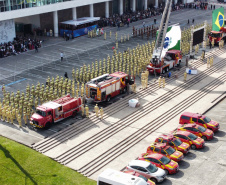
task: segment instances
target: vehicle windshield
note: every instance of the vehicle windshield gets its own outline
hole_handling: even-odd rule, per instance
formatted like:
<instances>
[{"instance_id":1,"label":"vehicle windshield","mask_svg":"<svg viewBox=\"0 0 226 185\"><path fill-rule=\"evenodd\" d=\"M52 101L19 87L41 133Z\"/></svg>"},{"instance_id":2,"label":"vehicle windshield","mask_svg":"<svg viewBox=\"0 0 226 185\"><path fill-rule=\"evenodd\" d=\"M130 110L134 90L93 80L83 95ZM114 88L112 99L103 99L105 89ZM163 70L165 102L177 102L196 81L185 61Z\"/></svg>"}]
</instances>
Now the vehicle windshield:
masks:
<instances>
[{"instance_id":1,"label":"vehicle windshield","mask_svg":"<svg viewBox=\"0 0 226 185\"><path fill-rule=\"evenodd\" d=\"M163 156L160 160L163 164L167 164L170 163L170 159L165 156Z\"/></svg>"},{"instance_id":2,"label":"vehicle windshield","mask_svg":"<svg viewBox=\"0 0 226 185\"><path fill-rule=\"evenodd\" d=\"M170 155L174 153L175 151L176 150L171 147L170 147L166 149L166 152Z\"/></svg>"},{"instance_id":3,"label":"vehicle windshield","mask_svg":"<svg viewBox=\"0 0 226 185\"><path fill-rule=\"evenodd\" d=\"M198 126L198 130L202 132L205 132L206 130L207 129L201 126Z\"/></svg>"},{"instance_id":4,"label":"vehicle windshield","mask_svg":"<svg viewBox=\"0 0 226 185\"><path fill-rule=\"evenodd\" d=\"M149 180L147 178L141 175L137 176L143 179L147 182Z\"/></svg>"},{"instance_id":5,"label":"vehicle windshield","mask_svg":"<svg viewBox=\"0 0 226 185\"><path fill-rule=\"evenodd\" d=\"M40 111L42 110L37 110L36 113L44 117L46 116L46 112Z\"/></svg>"},{"instance_id":6,"label":"vehicle windshield","mask_svg":"<svg viewBox=\"0 0 226 185\"><path fill-rule=\"evenodd\" d=\"M157 171L159 169L157 167L152 164L150 164L147 168L149 172L153 173Z\"/></svg>"},{"instance_id":7,"label":"vehicle windshield","mask_svg":"<svg viewBox=\"0 0 226 185\"><path fill-rule=\"evenodd\" d=\"M212 120L206 116L203 120L204 120L205 123L208 123Z\"/></svg>"},{"instance_id":8,"label":"vehicle windshield","mask_svg":"<svg viewBox=\"0 0 226 185\"><path fill-rule=\"evenodd\" d=\"M213 37L221 37L221 34L219 33L212 33L211 31L210 36Z\"/></svg>"},{"instance_id":9,"label":"vehicle windshield","mask_svg":"<svg viewBox=\"0 0 226 185\"><path fill-rule=\"evenodd\" d=\"M174 140L173 142L176 146L180 146L182 143L183 142L179 139Z\"/></svg>"},{"instance_id":10,"label":"vehicle windshield","mask_svg":"<svg viewBox=\"0 0 226 185\"><path fill-rule=\"evenodd\" d=\"M192 140L196 140L197 138L198 137L191 133L187 136Z\"/></svg>"}]
</instances>

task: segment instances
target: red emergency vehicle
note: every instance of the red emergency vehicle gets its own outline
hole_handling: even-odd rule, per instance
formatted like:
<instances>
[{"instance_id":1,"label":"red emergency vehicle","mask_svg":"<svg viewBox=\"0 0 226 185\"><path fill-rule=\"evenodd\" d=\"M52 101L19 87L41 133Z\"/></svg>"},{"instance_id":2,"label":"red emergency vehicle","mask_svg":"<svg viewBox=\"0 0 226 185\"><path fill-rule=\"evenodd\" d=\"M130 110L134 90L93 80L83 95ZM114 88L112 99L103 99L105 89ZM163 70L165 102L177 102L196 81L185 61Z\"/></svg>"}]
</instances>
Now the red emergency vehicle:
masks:
<instances>
[{"instance_id":1,"label":"red emergency vehicle","mask_svg":"<svg viewBox=\"0 0 226 185\"><path fill-rule=\"evenodd\" d=\"M43 128L43 127L48 128L52 125L51 124L58 122L70 116L75 117L76 113L80 111L81 107L81 98L74 98L69 95L68 95L66 96L65 96L56 100L45 103L44 104L37 107L36 109L36 113L33 114L30 119L30 124L34 126L34 127Z\"/></svg>"},{"instance_id":2,"label":"red emergency vehicle","mask_svg":"<svg viewBox=\"0 0 226 185\"><path fill-rule=\"evenodd\" d=\"M147 70L151 73L154 73L154 71L158 74L163 73L163 74L169 71L169 69L173 68L177 65L179 66L181 62L182 56L181 51L179 50L169 50L171 51L167 51L165 57L160 61L159 62L157 58L153 58L151 61L150 65L147 66ZM158 61L155 61L156 60Z\"/></svg>"},{"instance_id":3,"label":"red emergency vehicle","mask_svg":"<svg viewBox=\"0 0 226 185\"><path fill-rule=\"evenodd\" d=\"M179 123L181 124L194 123L195 123L211 130L214 132L218 131L220 127L219 123L210 119L210 118L204 115L198 114L199 113L184 112L180 117Z\"/></svg>"},{"instance_id":4,"label":"red emergency vehicle","mask_svg":"<svg viewBox=\"0 0 226 185\"><path fill-rule=\"evenodd\" d=\"M217 44L223 39L224 39L225 35L226 28L225 30L225 28L221 28L221 31L211 31L208 35L209 40L212 42L212 39L214 39L214 43Z\"/></svg>"},{"instance_id":5,"label":"red emergency vehicle","mask_svg":"<svg viewBox=\"0 0 226 185\"><path fill-rule=\"evenodd\" d=\"M127 87L128 85L132 85L134 82L134 77L131 76L123 72L116 72L109 75L110 74L105 74L96 78L92 79L91 80L91 81L86 83L86 98L89 99L93 99L95 102L110 101L110 99L122 93L124 93L127 91Z\"/></svg>"}]
</instances>

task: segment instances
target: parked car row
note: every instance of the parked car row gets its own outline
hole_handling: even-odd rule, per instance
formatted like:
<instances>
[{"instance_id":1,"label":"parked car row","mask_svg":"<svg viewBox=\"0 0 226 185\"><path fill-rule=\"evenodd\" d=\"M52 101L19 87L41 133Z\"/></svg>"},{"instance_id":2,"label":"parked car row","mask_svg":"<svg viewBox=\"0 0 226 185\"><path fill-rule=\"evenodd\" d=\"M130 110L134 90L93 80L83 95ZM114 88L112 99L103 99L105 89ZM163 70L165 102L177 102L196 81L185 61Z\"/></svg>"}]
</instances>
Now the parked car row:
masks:
<instances>
[{"instance_id":1,"label":"parked car row","mask_svg":"<svg viewBox=\"0 0 226 185\"><path fill-rule=\"evenodd\" d=\"M211 120L211 119L204 115L186 112L180 116L179 124L181 124L174 130L166 134L162 134L156 138L154 143L150 144L147 148L146 153L142 153L136 160L131 161L123 172L143 179L146 185L152 185L164 181L164 180L168 174L176 174L179 170L179 163L190 150L191 149L199 149L205 147L205 141L213 139L214 133L219 130L219 123ZM115 185L119 185L116 182ZM133 183L134 185L137 183Z\"/></svg>"}]
</instances>

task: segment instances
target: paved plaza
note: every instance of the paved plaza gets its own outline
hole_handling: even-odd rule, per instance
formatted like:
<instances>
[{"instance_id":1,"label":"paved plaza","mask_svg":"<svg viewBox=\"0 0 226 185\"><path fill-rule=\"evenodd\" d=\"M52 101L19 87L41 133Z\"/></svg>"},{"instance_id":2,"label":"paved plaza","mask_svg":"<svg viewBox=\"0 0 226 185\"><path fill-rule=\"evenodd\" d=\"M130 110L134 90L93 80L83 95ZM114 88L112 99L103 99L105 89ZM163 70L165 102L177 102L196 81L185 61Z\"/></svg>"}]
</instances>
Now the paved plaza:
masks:
<instances>
[{"instance_id":1,"label":"paved plaza","mask_svg":"<svg viewBox=\"0 0 226 185\"><path fill-rule=\"evenodd\" d=\"M105 108L104 120L101 121L92 114L90 119L82 119L79 115L75 119L70 118L54 126L47 130L33 130L31 126L20 128L16 125L0 122L0 128L3 136L10 138L31 147L40 152L96 181L99 173L107 168L112 168L118 170L123 169L129 162L145 152L150 143L154 141L156 137L162 133L167 133L177 127L180 114L185 111L204 113L211 118L220 123L220 131L216 133L212 141L207 141L204 149L198 150L191 150L179 164L180 170L177 174L168 176L162 184L188 185L193 184L201 185L216 184L223 185L226 180L226 160L225 149L226 117L225 113L226 107L225 93L226 85L226 78L225 47L221 51L216 47L211 50L207 49L206 57L214 57L214 64L212 68L206 68L206 60L202 61L198 59L200 54L193 60L188 61L190 65L196 67L198 71L198 75L188 75L188 79L185 83L183 79L183 74L185 70L185 62L184 58L180 71L172 70L173 76L177 73L178 79L173 77L166 80L166 88L159 88L155 82L154 76L150 76L148 89L144 90L139 90L137 94L131 94L124 97L109 105ZM112 54L112 48L115 44L114 35L117 29L106 27L107 32L112 31L112 39L108 38L104 40L103 36L96 38L80 37L67 42L60 38L44 38L43 46L36 54L33 50L20 55L6 58L0 60L0 84L6 84L6 90L10 92L19 90L24 91L27 84L45 83L47 77L59 75L63 76L64 72L68 72L70 79L72 68L79 68L84 64L90 64L96 60L101 60ZM180 23L182 29L191 25L187 25L187 19L190 18L190 22L194 18L196 24L201 23L206 19L209 24L211 21L211 11L188 9L185 9L170 13L170 24ZM132 48L147 42L147 40L137 37L123 43L119 43L119 50L122 52L128 48ZM123 35L132 34L132 26L139 27L143 26L141 20L130 25L130 28L124 27L118 32L118 39ZM132 98L139 98L141 105L139 108L135 109L128 107L128 100ZM153 18L145 20L147 26L153 24ZM60 51L64 52L64 60L60 62ZM162 16L157 16L157 27ZM140 89L139 80L137 76L138 89Z\"/></svg>"}]
</instances>

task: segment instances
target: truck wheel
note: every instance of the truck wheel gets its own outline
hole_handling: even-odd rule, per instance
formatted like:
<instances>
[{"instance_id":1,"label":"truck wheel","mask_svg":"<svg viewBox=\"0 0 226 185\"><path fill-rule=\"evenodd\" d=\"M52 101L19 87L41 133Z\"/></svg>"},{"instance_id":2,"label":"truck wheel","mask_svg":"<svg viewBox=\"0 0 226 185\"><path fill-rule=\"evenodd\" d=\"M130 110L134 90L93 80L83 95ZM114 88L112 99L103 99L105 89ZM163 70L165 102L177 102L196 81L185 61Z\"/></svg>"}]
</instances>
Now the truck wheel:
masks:
<instances>
[{"instance_id":1,"label":"truck wheel","mask_svg":"<svg viewBox=\"0 0 226 185\"><path fill-rule=\"evenodd\" d=\"M47 129L49 129L51 127L51 123L49 122L47 122L44 128Z\"/></svg>"},{"instance_id":2,"label":"truck wheel","mask_svg":"<svg viewBox=\"0 0 226 185\"><path fill-rule=\"evenodd\" d=\"M72 114L73 119L76 115L77 113L75 110Z\"/></svg>"},{"instance_id":3,"label":"truck wheel","mask_svg":"<svg viewBox=\"0 0 226 185\"><path fill-rule=\"evenodd\" d=\"M154 178L150 178L150 180L154 182L156 185L157 181L155 178Z\"/></svg>"},{"instance_id":4,"label":"truck wheel","mask_svg":"<svg viewBox=\"0 0 226 185\"><path fill-rule=\"evenodd\" d=\"M106 102L109 102L111 98L109 95L106 100L108 101Z\"/></svg>"},{"instance_id":5,"label":"truck wheel","mask_svg":"<svg viewBox=\"0 0 226 185\"><path fill-rule=\"evenodd\" d=\"M193 150L197 148L196 147L193 143L191 146L191 150L192 148Z\"/></svg>"},{"instance_id":6,"label":"truck wheel","mask_svg":"<svg viewBox=\"0 0 226 185\"><path fill-rule=\"evenodd\" d=\"M206 136L202 136L202 140L203 138L206 142L207 138Z\"/></svg>"}]
</instances>

